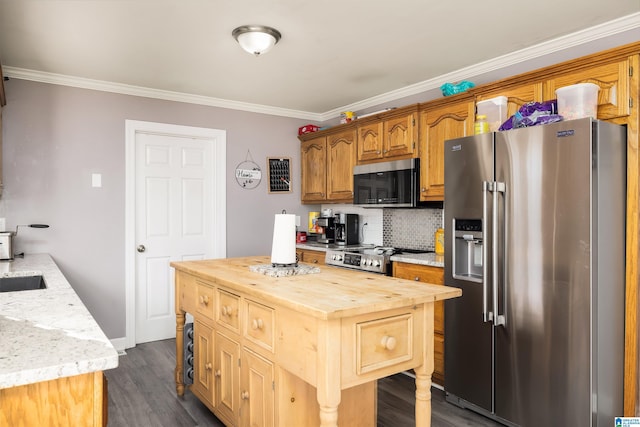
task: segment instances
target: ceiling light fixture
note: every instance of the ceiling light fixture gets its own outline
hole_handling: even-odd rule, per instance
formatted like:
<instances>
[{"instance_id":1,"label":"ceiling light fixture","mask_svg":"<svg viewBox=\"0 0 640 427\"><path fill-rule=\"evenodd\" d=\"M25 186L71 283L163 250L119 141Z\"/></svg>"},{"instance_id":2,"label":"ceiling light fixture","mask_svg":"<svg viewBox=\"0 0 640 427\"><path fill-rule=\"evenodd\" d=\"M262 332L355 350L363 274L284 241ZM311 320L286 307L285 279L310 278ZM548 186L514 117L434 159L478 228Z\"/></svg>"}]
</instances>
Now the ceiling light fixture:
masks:
<instances>
[{"instance_id":1,"label":"ceiling light fixture","mask_svg":"<svg viewBox=\"0 0 640 427\"><path fill-rule=\"evenodd\" d=\"M246 25L234 29L232 35L244 50L257 56L270 50L281 38L281 33L277 30L271 27L256 25Z\"/></svg>"}]
</instances>

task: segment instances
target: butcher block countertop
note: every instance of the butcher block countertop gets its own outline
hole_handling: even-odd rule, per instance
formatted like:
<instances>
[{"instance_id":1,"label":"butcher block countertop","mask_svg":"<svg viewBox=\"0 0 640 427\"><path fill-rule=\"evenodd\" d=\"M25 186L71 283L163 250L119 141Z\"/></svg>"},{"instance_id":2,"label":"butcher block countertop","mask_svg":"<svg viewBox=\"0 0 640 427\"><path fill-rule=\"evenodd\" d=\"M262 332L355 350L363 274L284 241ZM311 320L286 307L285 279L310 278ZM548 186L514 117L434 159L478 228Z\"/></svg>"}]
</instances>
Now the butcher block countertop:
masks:
<instances>
[{"instance_id":1,"label":"butcher block countertop","mask_svg":"<svg viewBox=\"0 0 640 427\"><path fill-rule=\"evenodd\" d=\"M260 299L278 304L323 320L335 319L457 297L461 295L461 290L457 288L433 285L381 275L355 271L331 266L320 266L320 273L279 277L273 277L250 271L250 265L262 265L270 263L270 256L256 256L251 257L193 261L171 262L172 267L225 287Z\"/></svg>"}]
</instances>

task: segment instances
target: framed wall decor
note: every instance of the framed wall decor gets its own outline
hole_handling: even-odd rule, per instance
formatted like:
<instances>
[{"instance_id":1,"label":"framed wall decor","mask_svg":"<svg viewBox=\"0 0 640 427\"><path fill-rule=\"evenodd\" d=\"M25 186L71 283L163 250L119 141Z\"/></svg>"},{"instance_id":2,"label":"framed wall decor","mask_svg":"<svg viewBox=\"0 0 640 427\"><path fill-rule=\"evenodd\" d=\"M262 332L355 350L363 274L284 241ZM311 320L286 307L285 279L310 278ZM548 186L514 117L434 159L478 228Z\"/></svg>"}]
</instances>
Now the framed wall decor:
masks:
<instances>
[{"instance_id":1,"label":"framed wall decor","mask_svg":"<svg viewBox=\"0 0 640 427\"><path fill-rule=\"evenodd\" d=\"M286 157L267 157L268 180L269 186L268 193L292 193L291 178L291 159Z\"/></svg>"}]
</instances>

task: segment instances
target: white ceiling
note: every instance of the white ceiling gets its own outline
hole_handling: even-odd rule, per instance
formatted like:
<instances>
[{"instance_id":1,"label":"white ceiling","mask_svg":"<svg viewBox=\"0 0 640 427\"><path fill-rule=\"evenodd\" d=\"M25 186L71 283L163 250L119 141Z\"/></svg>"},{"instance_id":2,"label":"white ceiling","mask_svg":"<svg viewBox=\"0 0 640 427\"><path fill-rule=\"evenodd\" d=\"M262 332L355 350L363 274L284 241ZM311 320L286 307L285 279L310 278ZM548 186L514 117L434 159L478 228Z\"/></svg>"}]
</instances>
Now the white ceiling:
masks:
<instances>
[{"instance_id":1,"label":"white ceiling","mask_svg":"<svg viewBox=\"0 0 640 427\"><path fill-rule=\"evenodd\" d=\"M538 0L534 2L496 1L375 0L325 1L295 0L0 0L0 57L7 76L55 81L71 84L110 88L136 88L142 93L188 94L195 102L224 104L241 108L251 105L288 111L294 116L320 117L384 94L405 93L407 87L437 87L453 76L460 78L469 67L519 52L527 52L526 57L537 55L533 47L572 36L571 43L595 28L604 31L630 31L640 37L640 0ZM233 28L248 24L264 24L278 29L284 37L268 54L255 57L243 51L231 36Z\"/></svg>"}]
</instances>

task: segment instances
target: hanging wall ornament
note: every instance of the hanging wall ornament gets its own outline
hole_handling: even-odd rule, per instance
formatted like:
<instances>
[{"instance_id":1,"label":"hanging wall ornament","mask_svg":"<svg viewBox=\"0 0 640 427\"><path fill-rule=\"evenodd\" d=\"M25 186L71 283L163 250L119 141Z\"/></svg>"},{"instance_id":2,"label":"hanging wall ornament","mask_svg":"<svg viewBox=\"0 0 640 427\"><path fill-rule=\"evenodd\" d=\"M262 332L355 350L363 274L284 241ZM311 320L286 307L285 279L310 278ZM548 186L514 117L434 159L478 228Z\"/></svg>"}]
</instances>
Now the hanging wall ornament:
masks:
<instances>
[{"instance_id":1,"label":"hanging wall ornament","mask_svg":"<svg viewBox=\"0 0 640 427\"><path fill-rule=\"evenodd\" d=\"M262 176L261 169L253 160L249 150L247 150L246 160L238 164L235 170L235 175L237 183L244 189L252 189L256 187L260 184Z\"/></svg>"}]
</instances>

